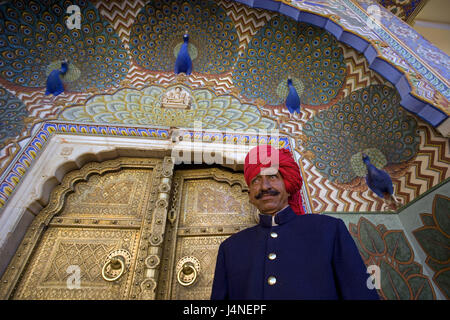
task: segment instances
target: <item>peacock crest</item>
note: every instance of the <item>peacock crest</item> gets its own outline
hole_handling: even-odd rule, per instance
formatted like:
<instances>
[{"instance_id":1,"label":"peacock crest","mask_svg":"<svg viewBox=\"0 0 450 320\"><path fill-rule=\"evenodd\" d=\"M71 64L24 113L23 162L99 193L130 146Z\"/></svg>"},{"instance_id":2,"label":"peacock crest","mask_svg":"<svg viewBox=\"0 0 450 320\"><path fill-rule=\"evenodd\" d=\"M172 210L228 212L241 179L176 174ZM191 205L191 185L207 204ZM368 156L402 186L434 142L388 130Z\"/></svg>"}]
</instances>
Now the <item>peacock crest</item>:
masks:
<instances>
[{"instance_id":1,"label":"peacock crest","mask_svg":"<svg viewBox=\"0 0 450 320\"><path fill-rule=\"evenodd\" d=\"M346 74L346 68L341 48L339 48L336 38L324 30L305 23L300 23L286 17L282 16L271 19L251 40L245 52L239 59L233 74L233 81L240 89L242 95L248 98L261 98L271 105L278 105L284 102L288 91L286 82L288 77L291 77L302 102L309 105L321 105L329 103L338 93L344 82Z\"/></svg>"},{"instance_id":2,"label":"peacock crest","mask_svg":"<svg viewBox=\"0 0 450 320\"><path fill-rule=\"evenodd\" d=\"M54 69L59 69L62 60L69 59L69 70L62 78L68 91L80 92L92 88L106 89L118 85L128 72L129 64L126 51L114 29L108 22L102 20L96 8L88 1L31 1L13 0L0 5L0 61L1 77L15 84L26 87L45 87L47 77ZM65 9L72 4L79 5L82 17L80 29L69 29L66 25L67 14Z\"/></svg>"},{"instance_id":3,"label":"peacock crest","mask_svg":"<svg viewBox=\"0 0 450 320\"><path fill-rule=\"evenodd\" d=\"M404 162L413 158L416 154L419 146L420 138L416 132L417 126L416 120L407 114L399 104L400 98L397 92L392 88L381 85L372 85L366 88L355 91L335 105L328 109L319 112L303 126L303 131L307 138L305 145L306 151L312 152L315 156L313 160L315 167L331 181L340 184L347 184L357 177L364 177L367 172L361 157L362 152L367 154L375 166L379 168Z\"/></svg>"},{"instance_id":4,"label":"peacock crest","mask_svg":"<svg viewBox=\"0 0 450 320\"><path fill-rule=\"evenodd\" d=\"M131 31L130 48L132 57L141 66L149 70L158 71L172 72L179 51L183 41L183 36L188 30L189 36L189 54L192 60L195 72L201 73L220 74L230 70L237 60L238 42L238 37L233 23L224 10L212 1L196 0L187 2L182 0L166 1L150 1L139 13Z\"/></svg>"}]
</instances>

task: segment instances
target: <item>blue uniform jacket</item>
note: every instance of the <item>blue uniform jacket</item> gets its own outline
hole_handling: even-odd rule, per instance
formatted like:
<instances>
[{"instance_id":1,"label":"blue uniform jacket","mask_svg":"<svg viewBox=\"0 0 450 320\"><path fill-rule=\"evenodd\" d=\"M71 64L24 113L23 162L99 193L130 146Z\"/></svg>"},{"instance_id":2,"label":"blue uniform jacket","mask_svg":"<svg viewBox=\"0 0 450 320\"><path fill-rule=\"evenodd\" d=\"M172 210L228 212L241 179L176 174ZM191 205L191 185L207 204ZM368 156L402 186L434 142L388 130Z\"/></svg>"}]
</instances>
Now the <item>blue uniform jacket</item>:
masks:
<instances>
[{"instance_id":1,"label":"blue uniform jacket","mask_svg":"<svg viewBox=\"0 0 450 320\"><path fill-rule=\"evenodd\" d=\"M300 299L379 299L376 289L368 289L366 283L369 275L356 246L342 220L325 215L315 214L297 216L289 206L275 215L276 226L272 226L272 217L268 215L260 215L260 223L253 227L246 229L231 236L224 241L219 248L212 290L211 299L216 300L228 299L235 300L253 299L251 300Z\"/></svg>"}]
</instances>

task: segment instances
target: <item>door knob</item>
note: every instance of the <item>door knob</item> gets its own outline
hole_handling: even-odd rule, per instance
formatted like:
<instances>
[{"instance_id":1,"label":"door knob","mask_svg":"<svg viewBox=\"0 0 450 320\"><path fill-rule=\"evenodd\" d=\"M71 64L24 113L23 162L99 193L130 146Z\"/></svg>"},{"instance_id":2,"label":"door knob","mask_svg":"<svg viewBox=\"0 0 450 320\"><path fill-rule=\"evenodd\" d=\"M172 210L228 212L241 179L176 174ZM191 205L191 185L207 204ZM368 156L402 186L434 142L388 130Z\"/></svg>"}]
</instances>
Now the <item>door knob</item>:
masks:
<instances>
[{"instance_id":1,"label":"door knob","mask_svg":"<svg viewBox=\"0 0 450 320\"><path fill-rule=\"evenodd\" d=\"M102 271L102 275L103 279L109 282L117 281L129 269L131 262L131 255L128 251L123 249L118 249L120 250L115 250L108 254L103 266Z\"/></svg>"},{"instance_id":2,"label":"door knob","mask_svg":"<svg viewBox=\"0 0 450 320\"><path fill-rule=\"evenodd\" d=\"M193 285L196 281L200 273L200 263L198 259L192 256L187 256L180 259L177 264L176 268L177 278L178 283L183 286L189 286Z\"/></svg>"}]
</instances>

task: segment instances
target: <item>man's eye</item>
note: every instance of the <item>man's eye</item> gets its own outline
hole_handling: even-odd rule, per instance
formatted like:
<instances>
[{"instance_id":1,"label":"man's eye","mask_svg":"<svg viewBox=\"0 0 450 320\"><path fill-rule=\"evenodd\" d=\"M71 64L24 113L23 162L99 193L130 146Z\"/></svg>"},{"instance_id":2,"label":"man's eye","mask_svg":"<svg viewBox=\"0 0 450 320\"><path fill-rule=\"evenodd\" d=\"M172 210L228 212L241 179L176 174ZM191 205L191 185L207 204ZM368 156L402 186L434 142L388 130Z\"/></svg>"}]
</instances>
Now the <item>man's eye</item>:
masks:
<instances>
[{"instance_id":1,"label":"man's eye","mask_svg":"<svg viewBox=\"0 0 450 320\"><path fill-rule=\"evenodd\" d=\"M251 183L253 184L256 184L260 182L260 178L257 178L253 180L252 181Z\"/></svg>"}]
</instances>

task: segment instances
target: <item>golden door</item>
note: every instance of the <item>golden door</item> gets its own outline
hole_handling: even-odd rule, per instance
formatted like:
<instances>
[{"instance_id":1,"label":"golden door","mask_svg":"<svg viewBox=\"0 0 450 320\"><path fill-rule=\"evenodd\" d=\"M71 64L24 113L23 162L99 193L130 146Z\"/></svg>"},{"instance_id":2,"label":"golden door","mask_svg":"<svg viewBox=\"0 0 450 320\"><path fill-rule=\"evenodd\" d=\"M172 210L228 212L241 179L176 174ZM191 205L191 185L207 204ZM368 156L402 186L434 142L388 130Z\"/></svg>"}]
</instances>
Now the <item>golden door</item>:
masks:
<instances>
[{"instance_id":1,"label":"golden door","mask_svg":"<svg viewBox=\"0 0 450 320\"><path fill-rule=\"evenodd\" d=\"M49 203L34 220L1 280L0 289L0 298L5 299L209 299L218 247L227 236L256 223L255 209L248 203L247 189L242 174L218 168L176 171L172 182L173 166L171 158L159 159L123 158L99 163L90 163L81 168L66 175L60 185L52 192Z\"/></svg>"},{"instance_id":2,"label":"golden door","mask_svg":"<svg viewBox=\"0 0 450 320\"><path fill-rule=\"evenodd\" d=\"M2 277L0 288L0 298L5 299L129 299L152 298L147 289L154 290L153 279L146 273L145 260L149 255L151 233L157 238L159 228L153 219L160 219L161 211L156 209L161 185L166 185L171 178L173 165L170 159L148 159L120 158L100 163L88 163L80 169L66 174L60 185L53 190L48 204L33 221L15 255Z\"/></svg>"},{"instance_id":3,"label":"golden door","mask_svg":"<svg viewBox=\"0 0 450 320\"><path fill-rule=\"evenodd\" d=\"M258 219L257 210L248 202L248 189L242 173L236 173L220 168L176 171L174 176L172 192L165 238L162 266L163 271L160 278L157 295L158 299L186 300L209 299L211 291L218 249L221 242L234 233L256 224Z\"/></svg>"}]
</instances>

